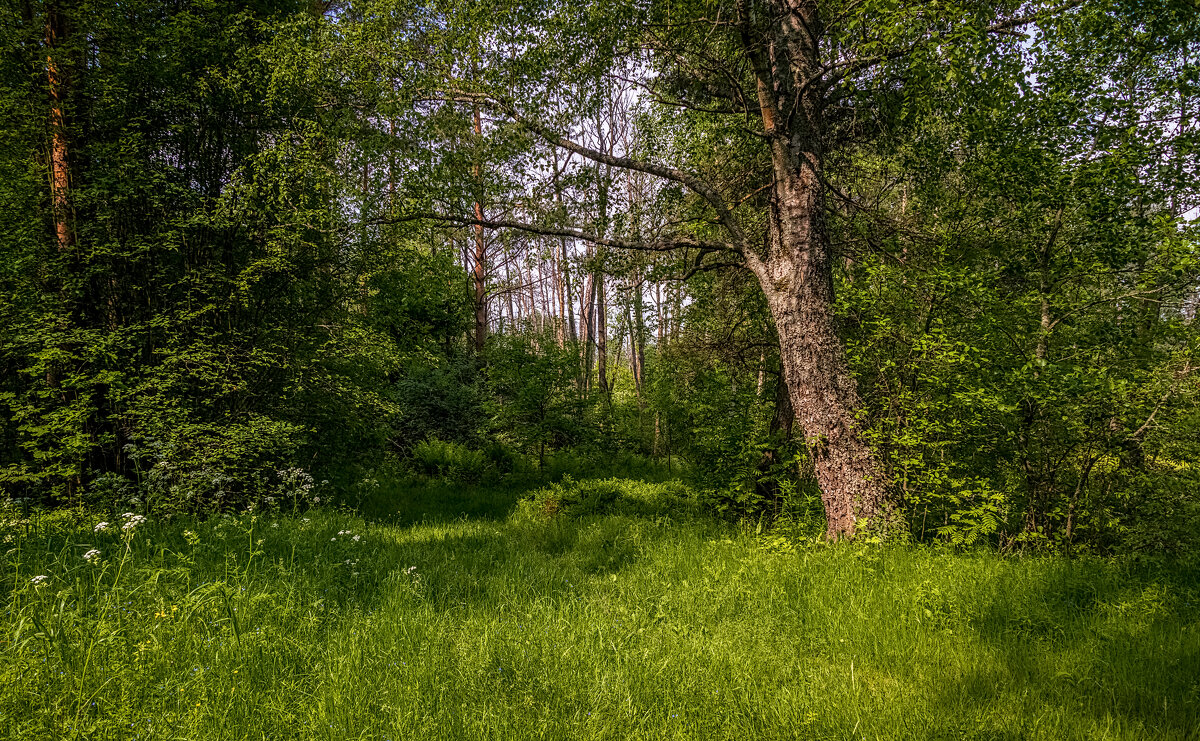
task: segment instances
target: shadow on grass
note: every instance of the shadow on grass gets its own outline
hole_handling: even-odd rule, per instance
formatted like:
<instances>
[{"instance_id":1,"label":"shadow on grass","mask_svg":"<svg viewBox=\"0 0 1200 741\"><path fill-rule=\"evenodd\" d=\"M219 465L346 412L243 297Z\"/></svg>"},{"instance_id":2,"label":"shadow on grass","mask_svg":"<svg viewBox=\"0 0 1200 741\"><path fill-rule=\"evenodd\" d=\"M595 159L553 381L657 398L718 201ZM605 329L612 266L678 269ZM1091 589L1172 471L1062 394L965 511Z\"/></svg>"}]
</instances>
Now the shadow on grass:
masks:
<instances>
[{"instance_id":1,"label":"shadow on grass","mask_svg":"<svg viewBox=\"0 0 1200 741\"><path fill-rule=\"evenodd\" d=\"M492 512L474 518L444 516L449 522L437 522L426 516L418 523L397 528L395 538L377 538L369 559L373 566L362 570L354 583L325 579L323 595L340 609L351 607L371 611L396 590L410 588L437 611L479 607L492 608L513 601L576 599L588 577L613 575L633 566L672 536L669 527L634 516L555 517L535 520L502 521ZM342 556L332 553L322 559L330 562Z\"/></svg>"},{"instance_id":2,"label":"shadow on grass","mask_svg":"<svg viewBox=\"0 0 1200 741\"><path fill-rule=\"evenodd\" d=\"M432 481L425 483L395 483L382 486L375 492L359 501L356 508L359 515L369 522L400 526L428 523L445 523L464 519L503 520L511 514L519 500L528 492L541 485L535 483L517 484L503 483L491 485L471 484L456 484L439 481Z\"/></svg>"},{"instance_id":3,"label":"shadow on grass","mask_svg":"<svg viewBox=\"0 0 1200 741\"><path fill-rule=\"evenodd\" d=\"M983 594L970 623L997 661L994 666L969 672L956 686L945 688L942 702L984 707L995 702L998 689L1017 690L1032 706L1028 723L1050 708L1060 708L1075 716L1092 720L1095 726L1158 738L1200 739L1200 580L1196 570L1174 565L1140 565L1096 560L1062 561L1033 577L1028 572L1012 580L1000 579L990 595ZM1002 718L994 733L980 729L960 737L1006 738L1012 718Z\"/></svg>"}]
</instances>

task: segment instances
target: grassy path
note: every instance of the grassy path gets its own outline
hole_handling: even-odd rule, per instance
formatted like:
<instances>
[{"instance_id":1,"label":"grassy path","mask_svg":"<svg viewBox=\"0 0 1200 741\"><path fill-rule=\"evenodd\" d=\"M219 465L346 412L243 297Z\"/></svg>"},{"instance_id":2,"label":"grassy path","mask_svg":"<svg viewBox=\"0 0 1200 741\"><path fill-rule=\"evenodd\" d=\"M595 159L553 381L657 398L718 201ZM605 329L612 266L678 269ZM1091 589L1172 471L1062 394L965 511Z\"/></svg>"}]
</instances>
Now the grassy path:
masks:
<instances>
[{"instance_id":1,"label":"grassy path","mask_svg":"<svg viewBox=\"0 0 1200 741\"><path fill-rule=\"evenodd\" d=\"M0 737L39 739L667 739L961 739L1183 739L1200 737L1200 584L1194 573L1087 560L1021 559L914 548L798 547L702 519L617 515L548 518L527 511L508 516L400 525L331 512L144 524L127 533L114 522L96 534L97 517L5 524L0 626ZM513 495L500 494L495 508L505 510Z\"/></svg>"}]
</instances>

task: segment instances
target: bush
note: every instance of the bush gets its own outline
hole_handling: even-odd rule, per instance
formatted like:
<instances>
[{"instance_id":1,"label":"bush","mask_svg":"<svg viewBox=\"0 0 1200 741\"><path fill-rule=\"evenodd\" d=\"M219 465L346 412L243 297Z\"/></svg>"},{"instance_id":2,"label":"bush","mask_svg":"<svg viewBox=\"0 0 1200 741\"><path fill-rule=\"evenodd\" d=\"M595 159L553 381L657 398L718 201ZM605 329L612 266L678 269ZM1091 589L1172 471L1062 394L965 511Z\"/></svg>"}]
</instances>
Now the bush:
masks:
<instances>
[{"instance_id":1,"label":"bush","mask_svg":"<svg viewBox=\"0 0 1200 741\"><path fill-rule=\"evenodd\" d=\"M413 463L417 472L425 476L442 478L454 481L468 483L477 482L489 467L489 458L484 452L471 449L460 443L440 441L436 437L422 441L413 447L412 454Z\"/></svg>"},{"instance_id":2,"label":"bush","mask_svg":"<svg viewBox=\"0 0 1200 741\"><path fill-rule=\"evenodd\" d=\"M601 515L625 515L630 516L688 518L698 515L699 509L693 492L681 482L651 483L626 479L610 479L577 481L567 474L561 481L536 490L518 505L518 516L526 519L549 518L561 516L574 518Z\"/></svg>"},{"instance_id":3,"label":"bush","mask_svg":"<svg viewBox=\"0 0 1200 741\"><path fill-rule=\"evenodd\" d=\"M201 513L290 504L293 508L316 498L312 476L293 465L296 452L302 443L303 427L254 415L246 423L221 426L209 425L190 425L177 428L160 437L148 437L126 446L126 455L134 462L136 481L113 474L97 479L93 488L106 504L136 507L144 501L146 510L162 513L179 512Z\"/></svg>"}]
</instances>

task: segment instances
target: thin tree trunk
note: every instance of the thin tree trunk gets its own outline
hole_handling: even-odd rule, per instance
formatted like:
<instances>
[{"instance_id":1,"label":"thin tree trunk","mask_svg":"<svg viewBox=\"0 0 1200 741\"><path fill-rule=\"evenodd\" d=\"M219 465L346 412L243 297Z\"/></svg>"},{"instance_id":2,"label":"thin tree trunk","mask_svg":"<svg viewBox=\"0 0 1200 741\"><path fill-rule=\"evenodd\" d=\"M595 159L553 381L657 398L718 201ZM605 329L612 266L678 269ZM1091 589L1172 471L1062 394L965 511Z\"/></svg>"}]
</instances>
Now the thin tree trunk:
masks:
<instances>
[{"instance_id":1,"label":"thin tree trunk","mask_svg":"<svg viewBox=\"0 0 1200 741\"><path fill-rule=\"evenodd\" d=\"M538 289L541 299L542 313L541 328L543 332L553 319L552 305L553 307L552 288L548 285L546 273L547 261L544 259L539 259L539 272Z\"/></svg>"},{"instance_id":2,"label":"thin tree trunk","mask_svg":"<svg viewBox=\"0 0 1200 741\"><path fill-rule=\"evenodd\" d=\"M596 263L594 267L596 290L596 313L597 377L600 391L606 398L610 398L608 379L607 324L607 301L605 281L605 249L602 245L597 250ZM599 210L597 231L601 237L607 236L608 216L608 203L611 178L611 165L606 165L603 169L597 164L596 171L598 186L598 204ZM613 148L611 129L606 133L602 119L598 113L596 124L601 143L601 151L610 154ZM610 118L612 112L610 99Z\"/></svg>"},{"instance_id":3,"label":"thin tree trunk","mask_svg":"<svg viewBox=\"0 0 1200 741\"><path fill-rule=\"evenodd\" d=\"M765 366L766 354L765 349L760 351L759 369L758 367L756 386L756 397L761 398L765 379Z\"/></svg>"},{"instance_id":4,"label":"thin tree trunk","mask_svg":"<svg viewBox=\"0 0 1200 741\"><path fill-rule=\"evenodd\" d=\"M630 320L631 344L630 350L631 362L638 402L639 412L643 409L644 403L643 397L644 383L645 342L645 333L642 298L643 283L639 282L634 287L633 310Z\"/></svg>"},{"instance_id":5,"label":"thin tree trunk","mask_svg":"<svg viewBox=\"0 0 1200 741\"><path fill-rule=\"evenodd\" d=\"M552 247L550 261L552 268L554 280L554 293L552 297L552 303L556 316L554 322L559 349L566 347L567 331L565 320L566 312L566 299L561 264Z\"/></svg>"},{"instance_id":6,"label":"thin tree trunk","mask_svg":"<svg viewBox=\"0 0 1200 741\"><path fill-rule=\"evenodd\" d=\"M596 283L597 287L596 330L597 352L597 378L600 391L607 398L610 393L608 381L607 315L607 309L604 276L602 272L598 272Z\"/></svg>"},{"instance_id":7,"label":"thin tree trunk","mask_svg":"<svg viewBox=\"0 0 1200 741\"><path fill-rule=\"evenodd\" d=\"M481 223L475 223L475 245L473 270L474 290L474 310L475 320L474 347L477 354L482 354L485 348L488 331L488 308L486 290L487 256L484 229ZM473 167L473 175L478 193L474 205L475 219L479 222L483 220L481 168L477 159ZM473 108L473 118L474 132L477 138L482 137L481 114L477 103Z\"/></svg>"},{"instance_id":8,"label":"thin tree trunk","mask_svg":"<svg viewBox=\"0 0 1200 741\"><path fill-rule=\"evenodd\" d=\"M505 289L504 296L508 311L510 326L514 331L518 325L517 322L517 317L514 309L513 298L514 283L512 277L512 259L511 250L506 249L504 262L505 278ZM503 306L501 310L503 313Z\"/></svg>"},{"instance_id":9,"label":"thin tree trunk","mask_svg":"<svg viewBox=\"0 0 1200 741\"><path fill-rule=\"evenodd\" d=\"M658 314L657 331L657 345L661 351L667 319L666 307L663 298L662 286L661 283L655 283L655 294L656 310Z\"/></svg>"},{"instance_id":10,"label":"thin tree trunk","mask_svg":"<svg viewBox=\"0 0 1200 741\"><path fill-rule=\"evenodd\" d=\"M49 3L46 13L45 32L47 72L50 98L50 128L51 138L50 157L52 206L57 247L60 253L68 253L73 245L74 237L71 222L70 176L68 133L66 124L65 101L69 83L65 72L56 58L66 32L64 19L56 3Z\"/></svg>"},{"instance_id":11,"label":"thin tree trunk","mask_svg":"<svg viewBox=\"0 0 1200 741\"><path fill-rule=\"evenodd\" d=\"M75 238L72 222L70 148L66 108L70 82L67 72L62 65L62 46L67 35L67 24L57 2L49 2L46 8L45 33L47 75L50 101L49 121L50 135L50 179L52 212L57 253L72 263ZM67 297L67 283L65 276L59 275L53 281L64 304L58 329L65 331L58 337L63 344L73 311ZM46 385L65 401L75 399L77 391L63 387L58 364L51 361L46 372ZM66 498L74 501L82 485L81 472L77 468L66 476Z\"/></svg>"},{"instance_id":12,"label":"thin tree trunk","mask_svg":"<svg viewBox=\"0 0 1200 741\"><path fill-rule=\"evenodd\" d=\"M637 398L637 404L638 418L641 418L642 406L642 370L637 364L637 330L634 324L634 315L629 306L625 306L625 324L629 326L629 372L634 378L634 393Z\"/></svg>"},{"instance_id":13,"label":"thin tree trunk","mask_svg":"<svg viewBox=\"0 0 1200 741\"><path fill-rule=\"evenodd\" d=\"M583 355L583 361L581 369L581 381L580 385L583 391L588 391L591 386L591 382L593 362L595 315L595 300L596 294L595 273L588 273L583 298L584 303L582 311L581 340ZM589 252L593 251L589 247Z\"/></svg>"},{"instance_id":14,"label":"thin tree trunk","mask_svg":"<svg viewBox=\"0 0 1200 741\"><path fill-rule=\"evenodd\" d=\"M1044 519L1048 476L1043 476L1043 466L1034 462L1032 449L1034 429L1039 413L1039 405L1035 399L1027 398L1022 401L1023 412L1018 439L1022 468L1026 478L1026 487L1028 495L1025 528L1027 532L1036 532ZM1053 256L1053 249L1062 224L1064 206L1060 205L1055 214L1049 236L1039 252L1038 292L1039 298L1039 328L1034 350L1035 357L1038 363L1033 370L1034 379L1040 377L1041 371L1040 365L1047 357L1053 324L1051 297L1051 284L1050 267Z\"/></svg>"},{"instance_id":15,"label":"thin tree trunk","mask_svg":"<svg viewBox=\"0 0 1200 741\"><path fill-rule=\"evenodd\" d=\"M576 342L579 336L576 325L573 305L575 300L571 285L570 266L567 245L567 239L564 235L559 241L563 281L565 314L570 341ZM557 147L552 147L553 161L553 184L556 204L560 212L566 212L563 204L562 189L559 179L560 172Z\"/></svg>"},{"instance_id":16,"label":"thin tree trunk","mask_svg":"<svg viewBox=\"0 0 1200 741\"><path fill-rule=\"evenodd\" d=\"M613 367L606 386L611 397L614 388L618 369L621 365L624 348L626 324L618 320L617 325L616 350L615 350Z\"/></svg>"}]
</instances>

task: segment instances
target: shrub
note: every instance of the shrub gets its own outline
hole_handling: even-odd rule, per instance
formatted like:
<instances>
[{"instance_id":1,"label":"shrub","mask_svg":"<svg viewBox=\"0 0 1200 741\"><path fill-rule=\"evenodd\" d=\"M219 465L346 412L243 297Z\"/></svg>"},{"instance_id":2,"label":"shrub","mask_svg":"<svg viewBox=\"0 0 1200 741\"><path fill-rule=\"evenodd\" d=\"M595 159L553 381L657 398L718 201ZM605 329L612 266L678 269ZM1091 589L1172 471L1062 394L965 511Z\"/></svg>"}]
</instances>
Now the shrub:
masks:
<instances>
[{"instance_id":1,"label":"shrub","mask_svg":"<svg viewBox=\"0 0 1200 741\"><path fill-rule=\"evenodd\" d=\"M294 506L314 495L311 475L291 464L302 441L303 427L254 415L246 423L225 425L189 425L175 429L160 437L148 437L126 446L125 452L133 462L136 481L118 481L114 474L106 477L95 490L112 498L107 503L135 507L144 501L148 511L201 513L258 507L268 507L288 501Z\"/></svg>"},{"instance_id":2,"label":"shrub","mask_svg":"<svg viewBox=\"0 0 1200 741\"><path fill-rule=\"evenodd\" d=\"M425 476L442 478L465 483L477 482L488 468L489 459L484 452L471 449L460 443L441 441L434 437L418 443L412 450L412 459L416 471Z\"/></svg>"},{"instance_id":3,"label":"shrub","mask_svg":"<svg viewBox=\"0 0 1200 741\"><path fill-rule=\"evenodd\" d=\"M599 515L619 515L653 517L694 517L699 510L693 491L680 482L651 483L626 479L610 479L577 481L567 474L561 481L536 490L518 505L518 516L528 519L551 518L561 516L574 518Z\"/></svg>"}]
</instances>

